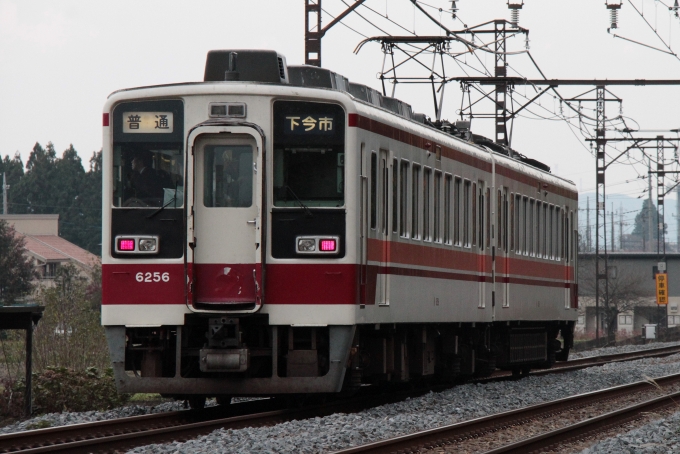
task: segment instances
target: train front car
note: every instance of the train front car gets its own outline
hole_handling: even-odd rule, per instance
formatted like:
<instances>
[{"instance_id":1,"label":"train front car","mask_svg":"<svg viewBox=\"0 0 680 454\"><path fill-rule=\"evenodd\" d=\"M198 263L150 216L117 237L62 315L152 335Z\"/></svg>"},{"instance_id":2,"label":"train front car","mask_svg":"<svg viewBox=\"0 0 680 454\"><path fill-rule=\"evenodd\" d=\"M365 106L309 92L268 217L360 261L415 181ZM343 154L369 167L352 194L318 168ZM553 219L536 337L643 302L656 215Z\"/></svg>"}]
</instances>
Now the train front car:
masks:
<instances>
[{"instance_id":1,"label":"train front car","mask_svg":"<svg viewBox=\"0 0 680 454\"><path fill-rule=\"evenodd\" d=\"M469 124L431 123L404 103L324 69L306 66L291 67L274 51L210 51L203 82L132 89L113 93L104 109L103 286L102 322L106 329L118 389L122 392L153 392L187 399L197 407L210 395L225 401L228 396L352 392L363 384L489 375L496 367L521 373L567 359L577 312L576 288L577 196L574 184L550 174L545 166L468 131Z\"/></svg>"},{"instance_id":2,"label":"train front car","mask_svg":"<svg viewBox=\"0 0 680 454\"><path fill-rule=\"evenodd\" d=\"M199 406L206 396L267 395L282 393L325 393L341 391L354 330L354 309L356 298L356 272L354 250L347 248L349 232L346 205L346 106L349 97L330 90L307 99L289 85L285 58L272 51L212 51L208 56L204 83L170 85L118 91L110 97L104 110L103 324L105 328L119 392L154 392L186 399Z\"/></svg>"}]
</instances>

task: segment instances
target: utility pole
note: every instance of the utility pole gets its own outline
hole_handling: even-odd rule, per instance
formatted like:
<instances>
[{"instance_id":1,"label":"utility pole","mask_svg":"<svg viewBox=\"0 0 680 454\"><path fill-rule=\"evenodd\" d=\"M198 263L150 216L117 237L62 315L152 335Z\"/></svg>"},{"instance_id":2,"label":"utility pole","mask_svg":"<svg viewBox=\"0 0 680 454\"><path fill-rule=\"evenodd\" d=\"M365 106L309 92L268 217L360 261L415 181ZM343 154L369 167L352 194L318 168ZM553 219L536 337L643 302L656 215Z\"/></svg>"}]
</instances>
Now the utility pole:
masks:
<instances>
[{"instance_id":1,"label":"utility pole","mask_svg":"<svg viewBox=\"0 0 680 454\"><path fill-rule=\"evenodd\" d=\"M613 252L615 249L615 233L614 212L614 205L612 201L611 206L612 206L611 215L611 234L610 238L611 244L611 251Z\"/></svg>"},{"instance_id":2,"label":"utility pole","mask_svg":"<svg viewBox=\"0 0 680 454\"><path fill-rule=\"evenodd\" d=\"M652 231L653 215L652 210L654 206L652 199L652 188L651 159L652 158L648 157L648 196L647 223L647 247L645 248L645 252L652 252L653 229Z\"/></svg>"},{"instance_id":3,"label":"utility pole","mask_svg":"<svg viewBox=\"0 0 680 454\"><path fill-rule=\"evenodd\" d=\"M590 218L589 197L587 197L586 214L586 224L587 222L586 231L586 246L587 252L591 252L591 233Z\"/></svg>"},{"instance_id":4,"label":"utility pole","mask_svg":"<svg viewBox=\"0 0 680 454\"><path fill-rule=\"evenodd\" d=\"M596 147L596 194L595 245L595 261L596 283L595 289L596 307L596 319L597 323L596 336L596 341L599 346L600 308L599 310L600 287L600 282L604 280L604 296L605 308L608 308L608 264L606 234L606 218L605 203L606 199L605 176L605 171L607 166L605 162L605 147L607 141L605 135L605 89L604 85L598 85L595 90L596 94L596 137L595 141ZM602 225L603 233L603 250L600 249L600 225Z\"/></svg>"},{"instance_id":5,"label":"utility pole","mask_svg":"<svg viewBox=\"0 0 680 454\"><path fill-rule=\"evenodd\" d=\"M664 207L665 185L664 181L665 177L664 164L664 145L663 136L657 136L657 206L658 212L657 223L657 256L661 256L663 252L663 260L665 263L665 240L664 217Z\"/></svg>"},{"instance_id":6,"label":"utility pole","mask_svg":"<svg viewBox=\"0 0 680 454\"><path fill-rule=\"evenodd\" d=\"M507 76L506 32L506 20L494 20L495 30L495 77L499 78L499 82L495 87L495 142L502 145L509 145L508 139L507 128L508 113L506 99L508 89L508 85L505 80Z\"/></svg>"},{"instance_id":7,"label":"utility pole","mask_svg":"<svg viewBox=\"0 0 680 454\"><path fill-rule=\"evenodd\" d=\"M9 185L7 185L6 177L6 173L4 171L3 173L3 214L6 215L8 214L8 196L7 192L9 188Z\"/></svg>"},{"instance_id":8,"label":"utility pole","mask_svg":"<svg viewBox=\"0 0 680 454\"><path fill-rule=\"evenodd\" d=\"M680 186L678 186L676 190L676 217L677 229L676 248L676 252L680 252Z\"/></svg>"},{"instance_id":9,"label":"utility pole","mask_svg":"<svg viewBox=\"0 0 680 454\"><path fill-rule=\"evenodd\" d=\"M321 39L330 28L339 22L350 13L366 0L357 0L342 13L339 15L325 27L321 29L321 12L322 14L321 0L305 0L305 64L321 67Z\"/></svg>"},{"instance_id":10,"label":"utility pole","mask_svg":"<svg viewBox=\"0 0 680 454\"><path fill-rule=\"evenodd\" d=\"M622 206L620 203L619 216L619 233L620 251L624 251L623 229L623 211Z\"/></svg>"}]
</instances>

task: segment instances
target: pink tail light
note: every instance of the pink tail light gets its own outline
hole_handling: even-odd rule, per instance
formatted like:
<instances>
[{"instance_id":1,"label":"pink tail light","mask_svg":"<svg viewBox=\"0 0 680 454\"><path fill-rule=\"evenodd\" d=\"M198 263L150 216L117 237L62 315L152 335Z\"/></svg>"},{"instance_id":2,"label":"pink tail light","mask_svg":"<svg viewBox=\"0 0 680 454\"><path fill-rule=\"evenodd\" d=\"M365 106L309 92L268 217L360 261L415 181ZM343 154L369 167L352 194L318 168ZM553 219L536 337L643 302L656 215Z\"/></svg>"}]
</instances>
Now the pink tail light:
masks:
<instances>
[{"instance_id":1,"label":"pink tail light","mask_svg":"<svg viewBox=\"0 0 680 454\"><path fill-rule=\"evenodd\" d=\"M118 249L121 251L134 251L135 249L135 243L134 239L119 239L118 242Z\"/></svg>"},{"instance_id":2,"label":"pink tail light","mask_svg":"<svg viewBox=\"0 0 680 454\"><path fill-rule=\"evenodd\" d=\"M335 239L323 239L319 241L320 246L320 250L323 251L328 252L335 251L337 247L337 244Z\"/></svg>"}]
</instances>

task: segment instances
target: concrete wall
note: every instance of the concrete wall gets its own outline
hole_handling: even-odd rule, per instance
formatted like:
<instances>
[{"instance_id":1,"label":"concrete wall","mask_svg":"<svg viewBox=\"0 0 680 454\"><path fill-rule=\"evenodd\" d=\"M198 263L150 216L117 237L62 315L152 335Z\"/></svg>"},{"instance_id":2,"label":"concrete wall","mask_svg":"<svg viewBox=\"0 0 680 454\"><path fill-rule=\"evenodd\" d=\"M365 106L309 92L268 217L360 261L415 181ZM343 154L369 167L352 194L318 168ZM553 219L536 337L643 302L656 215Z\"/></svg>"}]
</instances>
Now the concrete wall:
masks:
<instances>
[{"instance_id":1,"label":"concrete wall","mask_svg":"<svg viewBox=\"0 0 680 454\"><path fill-rule=\"evenodd\" d=\"M9 214L7 215L0 215L0 220L5 220L18 232L27 235L53 235L58 236L58 228L59 214L43 214L33 215L27 214L23 215L17 214Z\"/></svg>"}]
</instances>

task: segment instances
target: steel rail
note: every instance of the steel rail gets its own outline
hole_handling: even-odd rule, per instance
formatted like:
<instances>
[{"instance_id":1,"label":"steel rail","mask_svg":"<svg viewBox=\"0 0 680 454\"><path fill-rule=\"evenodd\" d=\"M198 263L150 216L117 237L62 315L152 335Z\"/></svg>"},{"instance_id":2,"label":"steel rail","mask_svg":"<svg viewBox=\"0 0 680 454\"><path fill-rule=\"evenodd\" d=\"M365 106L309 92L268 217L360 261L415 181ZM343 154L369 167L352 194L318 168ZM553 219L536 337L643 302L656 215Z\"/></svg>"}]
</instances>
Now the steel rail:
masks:
<instances>
[{"instance_id":1,"label":"steel rail","mask_svg":"<svg viewBox=\"0 0 680 454\"><path fill-rule=\"evenodd\" d=\"M188 439L203 433L208 433L218 427L236 428L269 425L282 421L329 414L338 411L349 412L351 407L356 411L373 406L394 402L406 397L427 393L431 389L394 393L387 396L380 396L341 402L334 402L325 406L291 410L272 410L275 400L266 400L236 404L223 407L212 407L201 411L193 410L169 412L26 431L0 435L0 453L82 452L105 452L157 442L166 442L173 439ZM680 352L680 346L676 346L614 355L596 356L557 364L553 369L536 371L531 374L558 373L600 365L616 361L624 361L657 356L665 356ZM478 383L512 378L510 372L500 372L488 378L473 381ZM438 390L446 390L449 386L437 386Z\"/></svg>"},{"instance_id":2,"label":"steel rail","mask_svg":"<svg viewBox=\"0 0 680 454\"><path fill-rule=\"evenodd\" d=\"M484 454L509 454L513 453L522 454L540 451L547 448L556 447L561 444L567 444L588 435L596 434L639 418L643 414L678 404L676 399L680 398L680 391L674 393L658 397L592 418L558 429L551 431L485 452Z\"/></svg>"},{"instance_id":3,"label":"steel rail","mask_svg":"<svg viewBox=\"0 0 680 454\"><path fill-rule=\"evenodd\" d=\"M618 354L592 356L564 362L558 362L548 369L540 369L531 371L529 375L541 375L561 373L592 367L596 367L615 362L623 362L641 359L657 357L664 357L680 353L680 345L676 346L665 347ZM477 382L485 382L505 379L511 376L510 371L502 371L500 370L495 372L489 377L477 380Z\"/></svg>"},{"instance_id":4,"label":"steel rail","mask_svg":"<svg viewBox=\"0 0 680 454\"><path fill-rule=\"evenodd\" d=\"M630 384L623 385L582 394L470 420L363 445L334 452L337 454L346 454L367 453L376 454L420 452L478 437L483 434L494 432L503 428L524 423L530 420L581 407L635 392L650 390L656 387L650 381L641 381ZM658 386L665 386L680 382L680 374L674 374L653 380ZM654 399L647 402L658 401L673 403L672 398L680 396L680 392L672 395ZM521 444L517 442L517 450L508 452L530 452L533 448L527 444ZM556 440L548 440L546 446L554 444ZM486 454L503 452L507 451L490 451ZM540 436L535 440L538 446ZM577 436L570 433L569 437ZM615 414L620 412L611 412Z\"/></svg>"}]
</instances>

